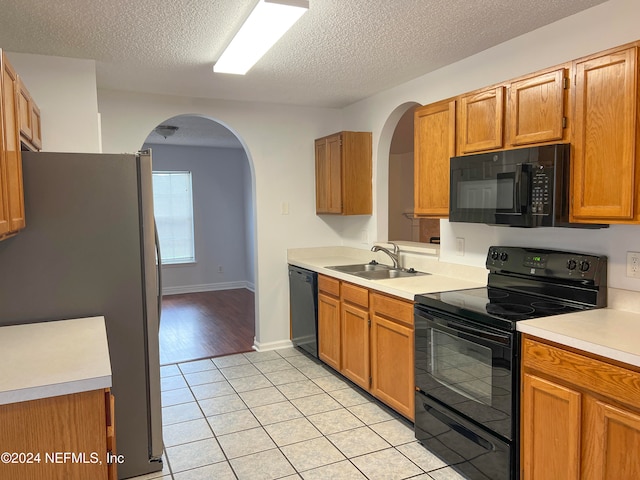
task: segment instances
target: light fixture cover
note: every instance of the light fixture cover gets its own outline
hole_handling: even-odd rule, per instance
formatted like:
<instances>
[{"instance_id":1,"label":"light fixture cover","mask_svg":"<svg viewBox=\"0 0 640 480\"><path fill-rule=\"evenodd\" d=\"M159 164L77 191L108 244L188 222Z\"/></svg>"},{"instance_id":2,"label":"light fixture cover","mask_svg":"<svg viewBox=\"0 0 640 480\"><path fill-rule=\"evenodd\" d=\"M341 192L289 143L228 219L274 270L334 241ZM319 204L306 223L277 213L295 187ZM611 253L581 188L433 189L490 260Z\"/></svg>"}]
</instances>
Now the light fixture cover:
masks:
<instances>
[{"instance_id":1,"label":"light fixture cover","mask_svg":"<svg viewBox=\"0 0 640 480\"><path fill-rule=\"evenodd\" d=\"M309 0L259 0L257 4L247 19L213 67L213 71L219 73L245 74L277 41L309 8Z\"/></svg>"},{"instance_id":2,"label":"light fixture cover","mask_svg":"<svg viewBox=\"0 0 640 480\"><path fill-rule=\"evenodd\" d=\"M179 128L180 127L169 125L159 125L154 129L156 133L162 136L166 139L168 137L173 135Z\"/></svg>"}]
</instances>

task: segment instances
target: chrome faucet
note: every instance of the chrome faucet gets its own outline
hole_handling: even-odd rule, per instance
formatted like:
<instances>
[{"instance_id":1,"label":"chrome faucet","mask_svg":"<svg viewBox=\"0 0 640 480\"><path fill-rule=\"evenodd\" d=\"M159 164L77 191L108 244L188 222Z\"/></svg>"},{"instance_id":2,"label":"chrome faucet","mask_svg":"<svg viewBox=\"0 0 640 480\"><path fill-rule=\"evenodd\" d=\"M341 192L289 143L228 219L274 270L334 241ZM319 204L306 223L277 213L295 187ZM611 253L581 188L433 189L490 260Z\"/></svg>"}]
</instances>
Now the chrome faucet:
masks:
<instances>
[{"instance_id":1,"label":"chrome faucet","mask_svg":"<svg viewBox=\"0 0 640 480\"><path fill-rule=\"evenodd\" d=\"M393 266L396 270L400 268L400 251L398 245L392 242L385 242L393 246L393 252L386 248L378 245L374 245L371 249L372 253L373 252L381 251L385 253L390 257L393 262Z\"/></svg>"}]
</instances>

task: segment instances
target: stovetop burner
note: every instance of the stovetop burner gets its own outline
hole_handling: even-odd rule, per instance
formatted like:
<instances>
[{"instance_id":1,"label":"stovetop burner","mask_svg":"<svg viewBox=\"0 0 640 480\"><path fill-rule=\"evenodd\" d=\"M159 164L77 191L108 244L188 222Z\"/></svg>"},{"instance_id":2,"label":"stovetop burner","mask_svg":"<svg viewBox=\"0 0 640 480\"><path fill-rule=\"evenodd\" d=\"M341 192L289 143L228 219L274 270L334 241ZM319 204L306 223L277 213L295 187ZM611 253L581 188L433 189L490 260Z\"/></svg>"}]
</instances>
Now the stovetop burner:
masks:
<instances>
[{"instance_id":1,"label":"stovetop burner","mask_svg":"<svg viewBox=\"0 0 640 480\"><path fill-rule=\"evenodd\" d=\"M607 257L548 250L531 249L518 247L490 247L487 257L487 266L489 273L488 287L417 295L415 299L416 304L448 312L471 321L476 321L503 329L514 330L517 321L567 313L606 306L606 277Z\"/></svg>"},{"instance_id":2,"label":"stovetop burner","mask_svg":"<svg viewBox=\"0 0 640 480\"><path fill-rule=\"evenodd\" d=\"M487 313L498 316L502 318L512 319L517 320L525 317L529 314L535 312L535 308L527 305L511 304L507 303L503 304L497 303L490 303L486 305Z\"/></svg>"}]
</instances>

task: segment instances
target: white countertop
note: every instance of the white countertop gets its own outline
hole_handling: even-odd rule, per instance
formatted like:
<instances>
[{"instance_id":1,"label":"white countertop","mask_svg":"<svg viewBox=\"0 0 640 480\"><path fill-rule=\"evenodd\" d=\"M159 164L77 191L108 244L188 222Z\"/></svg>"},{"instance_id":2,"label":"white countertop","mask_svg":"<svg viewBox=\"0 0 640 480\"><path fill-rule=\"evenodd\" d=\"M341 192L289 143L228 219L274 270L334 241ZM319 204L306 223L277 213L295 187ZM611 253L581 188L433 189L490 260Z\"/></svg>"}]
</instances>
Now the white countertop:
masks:
<instances>
[{"instance_id":1,"label":"white countertop","mask_svg":"<svg viewBox=\"0 0 640 480\"><path fill-rule=\"evenodd\" d=\"M0 405L111 387L111 368L104 317L85 318L0 327Z\"/></svg>"},{"instance_id":2,"label":"white countertop","mask_svg":"<svg viewBox=\"0 0 640 480\"><path fill-rule=\"evenodd\" d=\"M635 366L640 368L640 292L615 289L608 290L608 308L592 310L517 322L517 331ZM371 261L371 253L365 250L337 247L296 249L288 251L288 263L402 298L413 300L415 294L481 287L487 284L482 282L477 267L467 267L440 262L436 259L415 266L416 269L433 273L434 275L382 280L368 280L352 275L325 268L329 266L354 264ZM386 263L383 256L382 263Z\"/></svg>"},{"instance_id":3,"label":"white countertop","mask_svg":"<svg viewBox=\"0 0 640 480\"><path fill-rule=\"evenodd\" d=\"M326 268L331 266L355 264L361 261L350 256L330 255L302 258L289 256L287 263L300 267L368 288L409 300L413 301L416 294L481 287L485 284L458 277L449 276L437 273L426 275L379 280L370 280L346 273ZM369 262L370 258L363 262ZM420 270L428 272L428 269Z\"/></svg>"},{"instance_id":4,"label":"white countertop","mask_svg":"<svg viewBox=\"0 0 640 480\"><path fill-rule=\"evenodd\" d=\"M636 313L608 308L603 308L562 315L552 316L517 322L518 331L574 348L636 366L640 368L640 314Z\"/></svg>"}]
</instances>

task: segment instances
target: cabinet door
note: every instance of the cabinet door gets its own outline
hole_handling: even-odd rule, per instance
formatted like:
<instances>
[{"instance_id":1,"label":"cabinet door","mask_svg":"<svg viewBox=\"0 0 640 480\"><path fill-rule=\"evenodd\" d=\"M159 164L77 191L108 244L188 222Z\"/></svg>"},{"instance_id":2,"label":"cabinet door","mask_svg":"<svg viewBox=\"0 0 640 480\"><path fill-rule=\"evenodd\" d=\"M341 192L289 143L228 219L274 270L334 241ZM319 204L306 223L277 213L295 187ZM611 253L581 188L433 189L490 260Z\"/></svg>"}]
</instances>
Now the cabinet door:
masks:
<instances>
[{"instance_id":1,"label":"cabinet door","mask_svg":"<svg viewBox=\"0 0 640 480\"><path fill-rule=\"evenodd\" d=\"M414 210L416 215L447 218L449 210L450 157L455 156L455 101L451 100L430 105L417 109L415 113L414 126L415 157L414 162Z\"/></svg>"},{"instance_id":2,"label":"cabinet door","mask_svg":"<svg viewBox=\"0 0 640 480\"><path fill-rule=\"evenodd\" d=\"M16 232L25 227L22 168L17 109L18 87L17 75L4 55L2 61L3 66L2 71L3 78L2 84L4 146L4 165L6 177L6 199L8 207L9 232Z\"/></svg>"},{"instance_id":3,"label":"cabinet door","mask_svg":"<svg viewBox=\"0 0 640 480\"><path fill-rule=\"evenodd\" d=\"M640 421L640 416L636 413L604 403L588 395L585 399L583 466L583 480L632 480L640 478Z\"/></svg>"},{"instance_id":4,"label":"cabinet door","mask_svg":"<svg viewBox=\"0 0 640 480\"><path fill-rule=\"evenodd\" d=\"M329 296L323 293L319 293L318 298L318 348L319 358L334 369L339 371L341 367L340 357L341 337L340 312L340 303L339 299Z\"/></svg>"},{"instance_id":5,"label":"cabinet door","mask_svg":"<svg viewBox=\"0 0 640 480\"><path fill-rule=\"evenodd\" d=\"M342 332L342 358L341 373L358 385L367 390L369 389L370 383L370 374L369 367L370 363L369 354L369 312L355 306L343 303L341 308Z\"/></svg>"},{"instance_id":6,"label":"cabinet door","mask_svg":"<svg viewBox=\"0 0 640 480\"><path fill-rule=\"evenodd\" d=\"M37 151L41 150L42 146L41 125L41 115L39 107L32 100L31 105L31 113L32 123L31 121L32 129L32 137L31 142Z\"/></svg>"},{"instance_id":7,"label":"cabinet door","mask_svg":"<svg viewBox=\"0 0 640 480\"><path fill-rule=\"evenodd\" d=\"M577 62L575 66L576 73L574 95L575 114L574 122L574 152L571 160L572 176L572 190L571 221L582 222L628 223L639 220L635 204L636 192L636 147L638 94L637 77L637 47L623 50Z\"/></svg>"},{"instance_id":8,"label":"cabinet door","mask_svg":"<svg viewBox=\"0 0 640 480\"><path fill-rule=\"evenodd\" d=\"M103 390L90 391L4 405L0 405L0 443L2 451L40 454L40 462L28 463L0 463L0 478L15 480L50 479L54 480L79 479L107 480L108 471L106 457L107 447L105 394ZM76 455L76 461L63 457L64 453ZM97 455L97 461L92 462L92 455Z\"/></svg>"},{"instance_id":9,"label":"cabinet door","mask_svg":"<svg viewBox=\"0 0 640 480\"><path fill-rule=\"evenodd\" d=\"M342 209L342 198L341 147L340 134L317 140L316 141L316 213L341 213Z\"/></svg>"},{"instance_id":10,"label":"cabinet door","mask_svg":"<svg viewBox=\"0 0 640 480\"><path fill-rule=\"evenodd\" d=\"M23 82L19 80L18 83L18 114L20 129L20 134L25 137L30 142L33 134L32 130L31 101L30 95Z\"/></svg>"},{"instance_id":11,"label":"cabinet door","mask_svg":"<svg viewBox=\"0 0 640 480\"><path fill-rule=\"evenodd\" d=\"M460 97L459 112L458 149L460 154L472 153L502 148L503 144L504 100L504 86L499 86Z\"/></svg>"},{"instance_id":12,"label":"cabinet door","mask_svg":"<svg viewBox=\"0 0 640 480\"><path fill-rule=\"evenodd\" d=\"M511 83L509 87L509 106L508 110L509 144L514 146L554 141L563 139L565 117L564 112L565 98L565 68Z\"/></svg>"},{"instance_id":13,"label":"cabinet door","mask_svg":"<svg viewBox=\"0 0 640 480\"><path fill-rule=\"evenodd\" d=\"M413 421L415 414L414 338L413 319L413 303L377 294L371 294L372 307L371 342L371 374L372 380L371 393L401 414Z\"/></svg>"},{"instance_id":14,"label":"cabinet door","mask_svg":"<svg viewBox=\"0 0 640 480\"><path fill-rule=\"evenodd\" d=\"M542 480L555 479L576 480L580 479L581 429L581 394L576 391L524 372L522 383L522 411L521 428L522 478L529 480Z\"/></svg>"}]
</instances>

